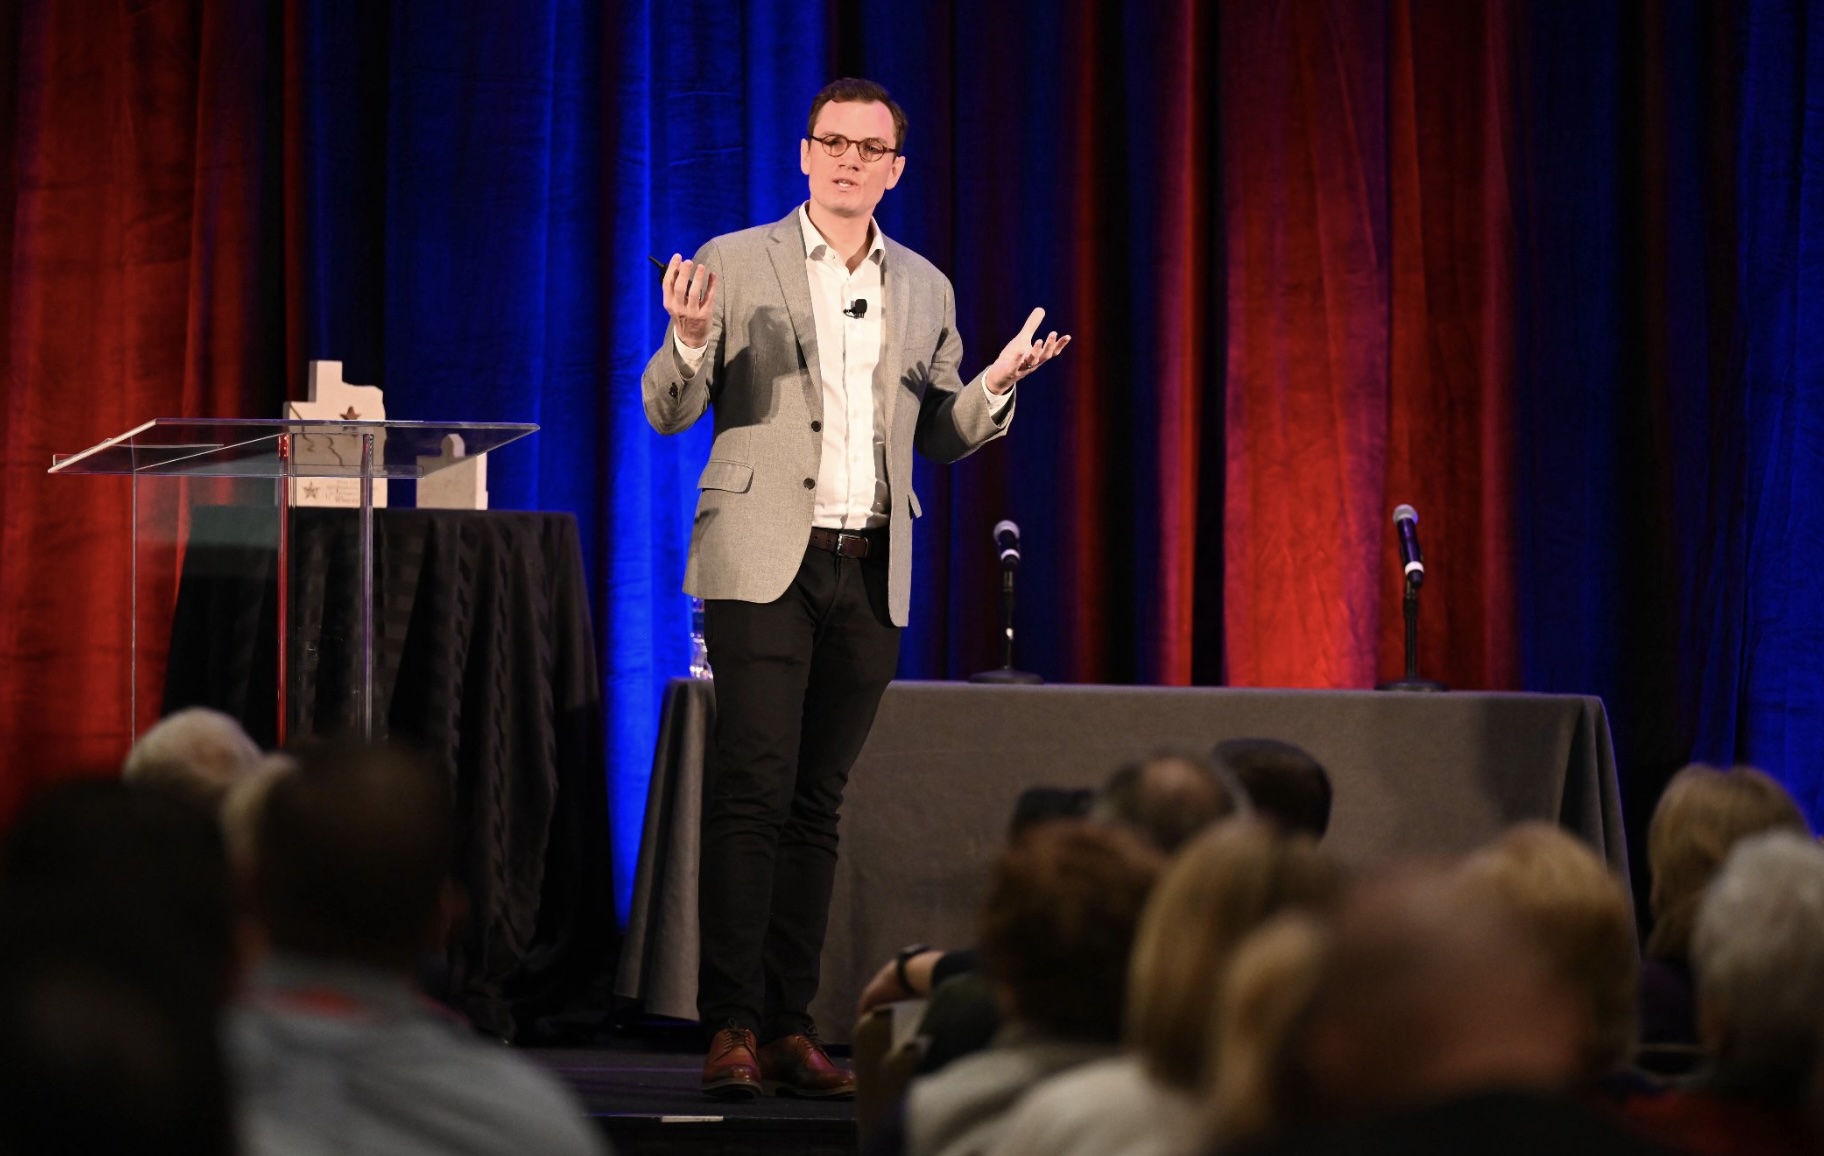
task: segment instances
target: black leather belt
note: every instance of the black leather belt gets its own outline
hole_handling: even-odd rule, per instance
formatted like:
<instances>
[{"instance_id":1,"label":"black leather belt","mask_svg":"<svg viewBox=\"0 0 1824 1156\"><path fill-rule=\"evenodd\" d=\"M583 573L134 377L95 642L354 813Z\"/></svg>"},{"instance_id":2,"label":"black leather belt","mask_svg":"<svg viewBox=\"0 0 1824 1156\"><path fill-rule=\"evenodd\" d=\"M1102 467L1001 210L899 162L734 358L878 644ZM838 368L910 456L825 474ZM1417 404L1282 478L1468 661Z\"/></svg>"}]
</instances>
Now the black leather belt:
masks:
<instances>
[{"instance_id":1,"label":"black leather belt","mask_svg":"<svg viewBox=\"0 0 1824 1156\"><path fill-rule=\"evenodd\" d=\"M813 527L810 532L809 545L845 558L859 559L869 557L874 539L880 535L881 531L847 531L818 527Z\"/></svg>"}]
</instances>

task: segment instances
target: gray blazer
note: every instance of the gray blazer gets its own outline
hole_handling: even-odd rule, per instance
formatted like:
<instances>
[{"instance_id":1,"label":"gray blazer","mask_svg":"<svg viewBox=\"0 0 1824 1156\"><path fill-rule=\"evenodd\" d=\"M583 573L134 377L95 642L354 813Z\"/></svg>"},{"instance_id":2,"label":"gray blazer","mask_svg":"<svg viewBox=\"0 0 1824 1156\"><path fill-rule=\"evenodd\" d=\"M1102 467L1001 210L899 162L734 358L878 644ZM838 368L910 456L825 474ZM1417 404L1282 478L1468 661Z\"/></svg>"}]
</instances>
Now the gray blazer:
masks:
<instances>
[{"instance_id":1,"label":"gray blazer","mask_svg":"<svg viewBox=\"0 0 1824 1156\"><path fill-rule=\"evenodd\" d=\"M820 466L823 394L802 231L795 212L779 222L713 238L694 258L718 274L717 296L707 352L698 373L687 377L670 328L641 376L644 408L651 425L663 435L685 430L713 407L715 439L701 478L684 588L695 597L769 602L783 594L797 575L812 524L815 482ZM924 258L888 238L885 245L883 300L886 318L874 396L886 399L887 467L890 502L890 614L895 625L906 625L910 600L912 520L922 514L912 483L912 450L941 462L954 462L1002 434L1013 416L1011 404L998 425L989 415L989 397L980 377L965 387L957 372L963 349L956 331L953 286Z\"/></svg>"}]
</instances>

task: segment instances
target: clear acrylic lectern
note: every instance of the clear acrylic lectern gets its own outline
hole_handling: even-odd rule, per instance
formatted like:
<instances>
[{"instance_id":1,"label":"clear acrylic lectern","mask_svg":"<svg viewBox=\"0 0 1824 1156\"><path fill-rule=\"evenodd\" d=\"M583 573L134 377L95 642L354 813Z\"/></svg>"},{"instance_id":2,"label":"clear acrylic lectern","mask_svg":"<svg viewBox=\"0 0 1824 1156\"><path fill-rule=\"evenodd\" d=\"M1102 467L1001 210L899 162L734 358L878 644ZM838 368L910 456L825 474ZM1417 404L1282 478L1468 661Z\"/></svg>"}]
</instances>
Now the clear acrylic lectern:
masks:
<instances>
[{"instance_id":1,"label":"clear acrylic lectern","mask_svg":"<svg viewBox=\"0 0 1824 1156\"><path fill-rule=\"evenodd\" d=\"M310 504L335 478L359 493L354 506L328 514L355 519L356 560L355 605L322 617L347 635L330 641L355 656L354 676L333 692L349 696L347 712L364 738L374 737L374 481L388 479L413 481L498 448L538 429L532 424L279 419L155 419L79 453L54 457L51 474L130 475L133 526L132 733L137 738L163 711L162 673L172 648L171 628L181 574L196 575L198 559L206 555L209 568L233 570L231 578L267 582L277 594L270 644L276 652L275 746L285 741L291 722L286 702L301 691L298 672L314 668L292 652L292 503ZM325 645L319 633L307 645Z\"/></svg>"}]
</instances>

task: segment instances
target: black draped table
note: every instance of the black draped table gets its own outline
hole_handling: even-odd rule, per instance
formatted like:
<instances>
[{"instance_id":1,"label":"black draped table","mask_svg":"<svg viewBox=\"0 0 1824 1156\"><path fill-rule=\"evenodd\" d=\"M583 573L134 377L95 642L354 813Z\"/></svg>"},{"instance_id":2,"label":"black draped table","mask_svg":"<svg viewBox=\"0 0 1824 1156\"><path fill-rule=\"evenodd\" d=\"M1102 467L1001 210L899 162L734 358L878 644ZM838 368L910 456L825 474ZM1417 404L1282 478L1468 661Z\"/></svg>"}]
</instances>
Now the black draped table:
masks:
<instances>
[{"instance_id":1,"label":"black draped table","mask_svg":"<svg viewBox=\"0 0 1824 1156\"><path fill-rule=\"evenodd\" d=\"M1592 843L1626 884L1628 867L1612 744L1602 703L1595 697L1475 693L1434 694L1091 686L982 686L959 683L895 682L885 695L875 726L851 777L844 807L841 852L814 1016L827 1040L848 1041L861 988L883 961L910 942L960 947L974 943L974 915L1019 793L1030 786L1092 787L1119 765L1165 747L1204 752L1229 737L1271 737L1296 743L1312 752L1331 773L1336 798L1326 846L1347 862L1359 864L1402 854L1450 854L1473 849L1513 823L1534 818L1559 823ZM614 992L656 1014L694 1020L698 931L696 908L701 788L714 715L713 683L679 679L668 687L654 763L632 907Z\"/></svg>"},{"instance_id":2,"label":"black draped table","mask_svg":"<svg viewBox=\"0 0 1824 1156\"><path fill-rule=\"evenodd\" d=\"M616 945L599 683L577 527L568 513L380 509L374 520L376 731L409 742L439 760L452 775L458 824L458 868L471 900L470 921L450 952L451 982L456 998L480 1027L499 1035L528 1037L570 1013L604 1012ZM221 506L196 509L186 545L167 672L165 710L205 704L239 717L262 746L276 739L277 659L276 516L273 508ZM352 624L359 591L355 510L299 508L292 511L289 655L297 675L291 680L288 739L354 730L353 686L359 669Z\"/></svg>"}]
</instances>

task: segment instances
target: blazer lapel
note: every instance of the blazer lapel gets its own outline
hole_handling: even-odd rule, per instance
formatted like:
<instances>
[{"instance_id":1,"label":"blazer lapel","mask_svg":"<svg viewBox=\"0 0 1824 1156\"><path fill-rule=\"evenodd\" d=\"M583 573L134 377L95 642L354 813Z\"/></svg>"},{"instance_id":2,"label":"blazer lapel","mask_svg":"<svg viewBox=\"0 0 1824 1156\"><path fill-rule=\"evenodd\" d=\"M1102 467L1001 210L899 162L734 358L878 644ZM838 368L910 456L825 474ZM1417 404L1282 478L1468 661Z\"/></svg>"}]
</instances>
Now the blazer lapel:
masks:
<instances>
[{"instance_id":1,"label":"blazer lapel","mask_svg":"<svg viewBox=\"0 0 1824 1156\"><path fill-rule=\"evenodd\" d=\"M888 238L884 255L886 266L883 288L886 310L886 323L883 328L882 345L876 371L880 386L874 391L878 403L883 401L886 407L883 428L891 432L894 428L895 411L901 392L901 378L907 367L900 365L899 351L904 348L911 298L910 279L906 271L906 262L896 254L897 244Z\"/></svg>"},{"instance_id":2,"label":"blazer lapel","mask_svg":"<svg viewBox=\"0 0 1824 1156\"><path fill-rule=\"evenodd\" d=\"M823 393L815 322L809 292L802 232L795 212L772 229L769 253L796 337L801 356L809 374L810 396L806 398L808 412L821 417Z\"/></svg>"}]
</instances>

